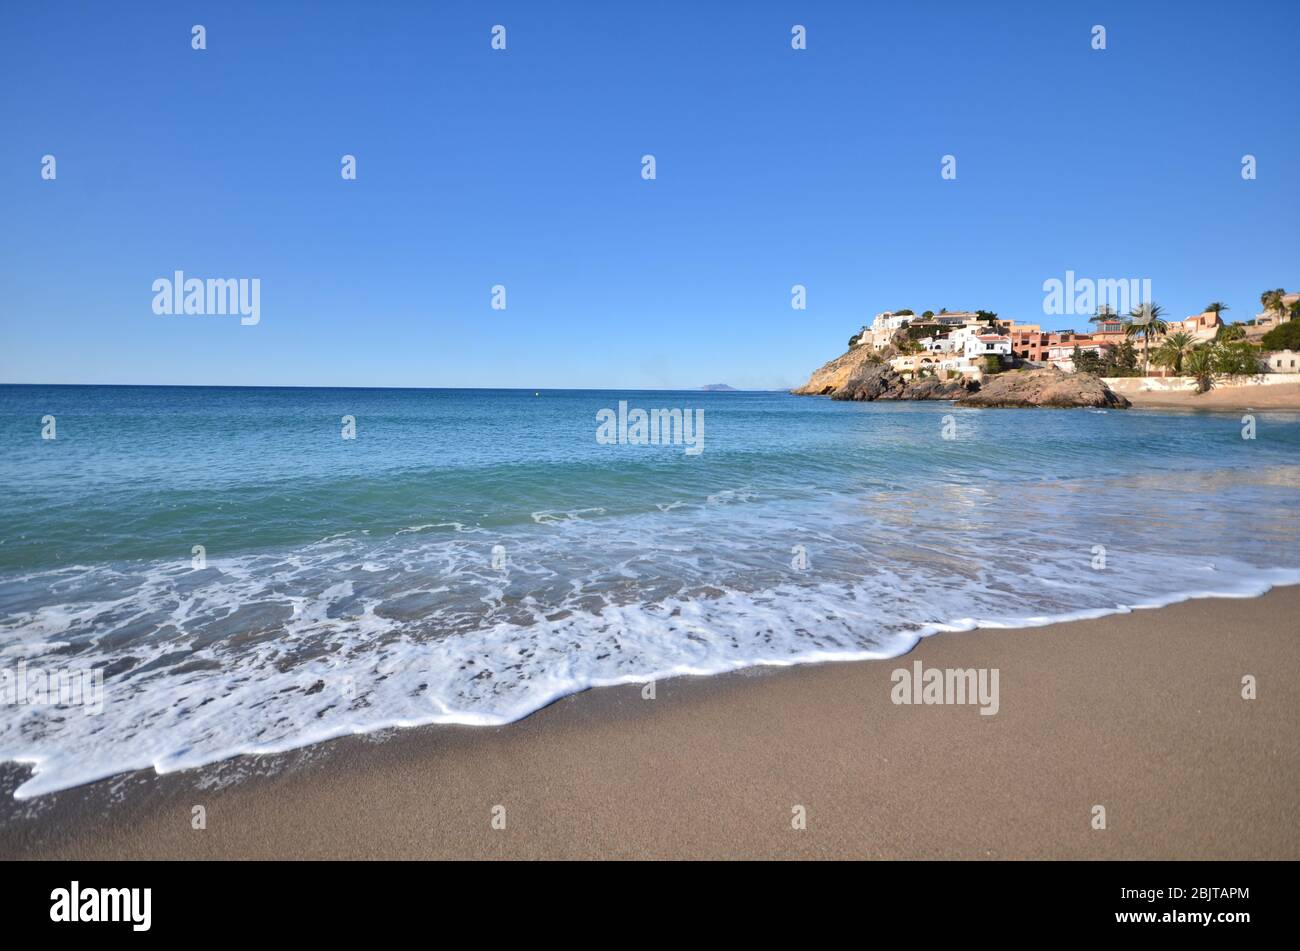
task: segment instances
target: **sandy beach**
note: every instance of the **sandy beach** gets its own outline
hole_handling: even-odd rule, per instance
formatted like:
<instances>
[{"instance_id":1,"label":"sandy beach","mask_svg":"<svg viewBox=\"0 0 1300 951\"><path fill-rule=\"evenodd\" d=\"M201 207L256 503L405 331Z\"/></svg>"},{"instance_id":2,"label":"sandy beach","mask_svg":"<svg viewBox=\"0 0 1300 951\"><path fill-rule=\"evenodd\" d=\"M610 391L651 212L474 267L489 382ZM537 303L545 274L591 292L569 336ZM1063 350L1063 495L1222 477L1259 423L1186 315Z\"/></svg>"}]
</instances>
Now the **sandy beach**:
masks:
<instances>
[{"instance_id":1,"label":"sandy beach","mask_svg":"<svg viewBox=\"0 0 1300 951\"><path fill-rule=\"evenodd\" d=\"M1300 384L1281 384L1268 386L1245 386L1216 388L1202 394L1191 392L1131 392L1125 389L1124 394L1137 408L1205 409L1225 411L1261 409L1291 409L1300 410Z\"/></svg>"},{"instance_id":2,"label":"sandy beach","mask_svg":"<svg viewBox=\"0 0 1300 951\"><path fill-rule=\"evenodd\" d=\"M278 757L245 758L173 775L136 774L22 802L10 795L22 771L6 766L0 791L0 856L36 858L810 858L1300 858L1300 748L1295 735L1300 708L1300 586L1256 598L1202 600L1094 620L1017 630L983 630L930 637L906 657L660 681L651 700L636 686L597 689L567 698L502 728L426 727L335 741ZM997 668L1000 709L986 716L974 705L898 706L891 701L891 671L919 661L927 667ZM1258 678L1258 699L1242 699L1244 675ZM1095 805L1106 807L1106 829L1090 827ZM505 829L492 829L493 807L505 808ZM207 828L193 829L194 806L203 806ZM806 830L791 828L797 806L806 811Z\"/></svg>"}]
</instances>

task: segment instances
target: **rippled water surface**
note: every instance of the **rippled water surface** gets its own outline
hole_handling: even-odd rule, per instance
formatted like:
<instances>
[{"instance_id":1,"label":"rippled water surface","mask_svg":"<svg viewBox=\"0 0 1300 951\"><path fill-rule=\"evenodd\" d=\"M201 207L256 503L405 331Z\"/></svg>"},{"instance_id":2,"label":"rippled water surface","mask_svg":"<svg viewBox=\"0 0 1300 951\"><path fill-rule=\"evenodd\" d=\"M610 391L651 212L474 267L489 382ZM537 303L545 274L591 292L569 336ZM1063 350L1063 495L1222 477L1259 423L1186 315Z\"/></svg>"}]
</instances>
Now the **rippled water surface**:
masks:
<instances>
[{"instance_id":1,"label":"rippled water surface","mask_svg":"<svg viewBox=\"0 0 1300 951\"><path fill-rule=\"evenodd\" d=\"M40 387L1 386L0 399L0 671L101 669L104 679L102 712L30 704L0 705L0 758L34 764L24 797L151 765L163 771L404 723L504 723L587 686L771 664L898 655L924 634L983 625L1023 626L1212 594L1251 595L1300 577L1300 415L1259 414L1256 439L1243 440L1240 414L955 409L947 403L845 404L773 393ZM632 407L704 409L704 452L690 456L682 446L599 445L596 414L623 399ZM45 415L56 417L57 439L40 438ZM356 439L341 439L342 416L355 417ZM949 413L958 438L941 438Z\"/></svg>"}]
</instances>

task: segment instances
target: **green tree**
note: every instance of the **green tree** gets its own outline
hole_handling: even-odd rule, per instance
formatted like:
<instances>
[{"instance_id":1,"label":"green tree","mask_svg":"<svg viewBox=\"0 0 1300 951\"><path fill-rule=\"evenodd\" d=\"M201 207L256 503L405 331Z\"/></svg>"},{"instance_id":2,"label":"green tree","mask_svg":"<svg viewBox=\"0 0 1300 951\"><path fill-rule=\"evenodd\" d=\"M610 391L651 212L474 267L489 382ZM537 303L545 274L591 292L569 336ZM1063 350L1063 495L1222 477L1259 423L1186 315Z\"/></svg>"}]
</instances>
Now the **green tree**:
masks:
<instances>
[{"instance_id":1,"label":"green tree","mask_svg":"<svg viewBox=\"0 0 1300 951\"><path fill-rule=\"evenodd\" d=\"M1238 321L1231 324L1225 324L1219 327L1216 336L1216 342L1227 343L1245 339L1246 334L1244 325Z\"/></svg>"},{"instance_id":2,"label":"green tree","mask_svg":"<svg viewBox=\"0 0 1300 951\"><path fill-rule=\"evenodd\" d=\"M1181 375L1185 356L1195 347L1195 339L1191 334L1180 331L1166 336L1152 357L1156 363L1170 368L1174 375Z\"/></svg>"},{"instance_id":3,"label":"green tree","mask_svg":"<svg viewBox=\"0 0 1300 951\"><path fill-rule=\"evenodd\" d=\"M1163 335L1167 329L1167 323L1163 318L1164 311L1161 305L1145 302L1132 310L1125 331L1129 339L1141 338L1144 344L1143 353L1143 375L1149 375L1149 361L1152 339Z\"/></svg>"},{"instance_id":4,"label":"green tree","mask_svg":"<svg viewBox=\"0 0 1300 951\"><path fill-rule=\"evenodd\" d=\"M1079 347L1075 346L1072 357L1072 361L1076 371L1097 375L1103 375L1105 367L1104 362L1098 353L1092 350L1084 351Z\"/></svg>"},{"instance_id":5,"label":"green tree","mask_svg":"<svg viewBox=\"0 0 1300 951\"><path fill-rule=\"evenodd\" d=\"M1243 342L1218 344L1213 349L1215 369L1217 373L1233 377L1252 376L1260 374L1260 353L1253 345Z\"/></svg>"},{"instance_id":6,"label":"green tree","mask_svg":"<svg viewBox=\"0 0 1300 951\"><path fill-rule=\"evenodd\" d=\"M1120 319L1118 313L1107 304L1103 304L1098 307L1096 314L1088 319L1088 323L1097 324L1115 321Z\"/></svg>"},{"instance_id":7,"label":"green tree","mask_svg":"<svg viewBox=\"0 0 1300 951\"><path fill-rule=\"evenodd\" d=\"M1136 350L1130 340L1126 339L1113 350L1112 360L1114 367L1118 371L1117 375L1130 375L1136 372L1137 364L1137 355Z\"/></svg>"},{"instance_id":8,"label":"green tree","mask_svg":"<svg viewBox=\"0 0 1300 951\"><path fill-rule=\"evenodd\" d=\"M1263 335L1261 343L1264 350L1300 350L1300 322L1293 320L1278 325Z\"/></svg>"},{"instance_id":9,"label":"green tree","mask_svg":"<svg viewBox=\"0 0 1300 951\"><path fill-rule=\"evenodd\" d=\"M1283 299L1286 292L1283 288L1279 288L1272 290L1268 290L1260 294L1260 300L1264 312L1275 311L1280 316L1285 313L1285 305Z\"/></svg>"},{"instance_id":10,"label":"green tree","mask_svg":"<svg viewBox=\"0 0 1300 951\"><path fill-rule=\"evenodd\" d=\"M1213 380L1216 369L1216 357L1211 346L1202 345L1193 349L1185 358L1187 373L1196 380L1198 394L1209 390L1213 385Z\"/></svg>"},{"instance_id":11,"label":"green tree","mask_svg":"<svg viewBox=\"0 0 1300 951\"><path fill-rule=\"evenodd\" d=\"M1215 301L1206 306L1205 312L1214 313L1222 321L1222 313L1231 309L1229 306L1221 302Z\"/></svg>"}]
</instances>

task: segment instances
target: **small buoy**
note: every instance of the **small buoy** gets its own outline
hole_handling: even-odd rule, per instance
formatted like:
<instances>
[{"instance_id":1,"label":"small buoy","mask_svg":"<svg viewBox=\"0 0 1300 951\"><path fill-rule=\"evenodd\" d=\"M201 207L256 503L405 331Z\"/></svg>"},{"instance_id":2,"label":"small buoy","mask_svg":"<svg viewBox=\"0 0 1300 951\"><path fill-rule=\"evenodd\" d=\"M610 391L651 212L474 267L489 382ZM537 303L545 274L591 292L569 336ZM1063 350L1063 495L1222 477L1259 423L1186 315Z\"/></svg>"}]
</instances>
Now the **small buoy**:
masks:
<instances>
[{"instance_id":1,"label":"small buoy","mask_svg":"<svg viewBox=\"0 0 1300 951\"><path fill-rule=\"evenodd\" d=\"M535 392L535 397L539 397L540 395L540 393L539 392Z\"/></svg>"}]
</instances>

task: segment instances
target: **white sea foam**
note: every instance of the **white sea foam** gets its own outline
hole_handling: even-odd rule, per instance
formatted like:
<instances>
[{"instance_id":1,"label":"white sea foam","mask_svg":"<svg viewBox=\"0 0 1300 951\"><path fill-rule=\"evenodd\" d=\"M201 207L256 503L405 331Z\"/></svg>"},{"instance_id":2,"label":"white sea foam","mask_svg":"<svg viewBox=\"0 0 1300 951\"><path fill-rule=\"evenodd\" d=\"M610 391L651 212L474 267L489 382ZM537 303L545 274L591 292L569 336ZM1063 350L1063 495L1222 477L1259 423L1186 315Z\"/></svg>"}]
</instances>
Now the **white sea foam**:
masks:
<instances>
[{"instance_id":1,"label":"white sea foam","mask_svg":"<svg viewBox=\"0 0 1300 951\"><path fill-rule=\"evenodd\" d=\"M395 535L415 534L435 529L448 528L455 532L469 534L482 533L483 529L472 526L468 526L463 523L454 521L444 521L414 525L397 531Z\"/></svg>"},{"instance_id":2,"label":"white sea foam","mask_svg":"<svg viewBox=\"0 0 1300 951\"><path fill-rule=\"evenodd\" d=\"M31 764L35 772L15 795L31 797L131 770L175 771L239 755L279 752L343 735L428 723L499 724L521 718L560 697L590 687L726 672L746 667L894 657L909 650L921 636L984 627L1025 627L1162 605L1192 597L1257 595L1278 584L1300 583L1296 566L1257 567L1240 556L1266 547L1256 535L1240 545L1210 533L1224 550L1213 561L1187 553L1187 536L1170 537L1167 514L1153 501L1148 519L1133 519L1126 493L1091 497L1088 518L1106 520L1111 550L1107 570L1092 572L1078 525L1024 525L1006 518L995 488L946 486L883 507L853 496L764 503L746 490L716 493L706 505L613 519L596 510L535 513L532 523L507 532L420 531L440 522L376 539L353 533L290 551L211 559L203 571L158 563L87 566L0 580L0 603L30 605L0 618L0 667L24 661L106 668L103 715L84 716L38 707L0 707L0 758ZM1036 511L1034 493L1067 489L1015 487L1016 503ZM808 548L810 567L793 571L788 554L795 544ZM511 554L505 571L492 568L491 547L500 542Z\"/></svg>"},{"instance_id":3,"label":"white sea foam","mask_svg":"<svg viewBox=\"0 0 1300 951\"><path fill-rule=\"evenodd\" d=\"M566 522L575 521L604 514L606 510L602 507L591 507L569 511L538 511L531 514L533 521L539 524L558 524Z\"/></svg>"}]
</instances>

